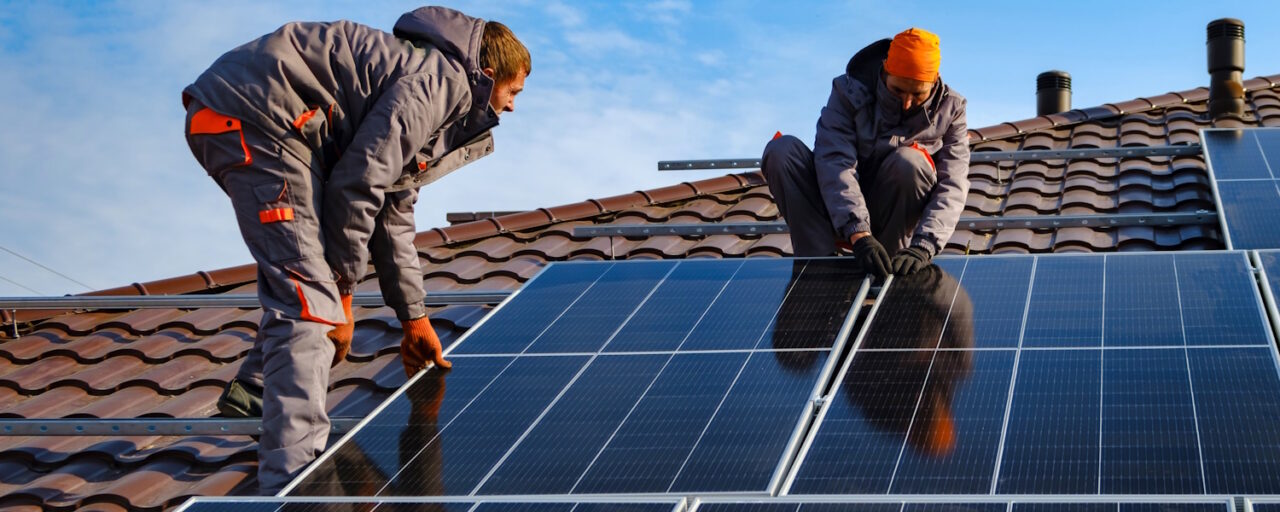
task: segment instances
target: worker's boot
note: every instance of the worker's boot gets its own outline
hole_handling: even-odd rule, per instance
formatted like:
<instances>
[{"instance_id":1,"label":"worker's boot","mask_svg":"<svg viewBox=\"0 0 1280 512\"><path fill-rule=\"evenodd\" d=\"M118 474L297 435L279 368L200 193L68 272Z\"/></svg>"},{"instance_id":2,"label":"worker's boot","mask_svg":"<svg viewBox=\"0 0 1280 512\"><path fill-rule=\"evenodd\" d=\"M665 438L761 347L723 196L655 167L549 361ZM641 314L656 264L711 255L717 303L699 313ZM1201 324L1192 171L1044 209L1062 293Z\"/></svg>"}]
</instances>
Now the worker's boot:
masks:
<instances>
[{"instance_id":1,"label":"worker's boot","mask_svg":"<svg viewBox=\"0 0 1280 512\"><path fill-rule=\"evenodd\" d=\"M253 384L236 379L232 379L225 388L217 403L217 407L224 417L262 417L262 388Z\"/></svg>"}]
</instances>

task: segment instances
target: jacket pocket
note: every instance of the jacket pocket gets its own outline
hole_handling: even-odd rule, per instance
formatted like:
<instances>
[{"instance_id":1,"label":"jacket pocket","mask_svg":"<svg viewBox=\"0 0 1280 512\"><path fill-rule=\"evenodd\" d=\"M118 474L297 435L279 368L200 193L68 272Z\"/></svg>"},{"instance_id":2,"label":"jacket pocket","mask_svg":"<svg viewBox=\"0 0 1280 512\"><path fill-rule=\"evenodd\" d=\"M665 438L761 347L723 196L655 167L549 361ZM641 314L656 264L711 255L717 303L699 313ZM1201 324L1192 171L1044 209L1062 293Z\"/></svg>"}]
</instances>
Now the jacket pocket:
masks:
<instances>
[{"instance_id":1,"label":"jacket pocket","mask_svg":"<svg viewBox=\"0 0 1280 512\"><path fill-rule=\"evenodd\" d=\"M209 174L213 175L230 168L248 166L254 161L244 137L241 120L218 113L206 107L199 110L189 117L186 136L190 147L194 155Z\"/></svg>"},{"instance_id":2,"label":"jacket pocket","mask_svg":"<svg viewBox=\"0 0 1280 512\"><path fill-rule=\"evenodd\" d=\"M292 123L295 130L309 148L321 157L327 166L334 165L340 156L340 152L333 133L335 116L340 114L336 108L336 104L331 104L327 106L313 106L308 110L299 115Z\"/></svg>"}]
</instances>

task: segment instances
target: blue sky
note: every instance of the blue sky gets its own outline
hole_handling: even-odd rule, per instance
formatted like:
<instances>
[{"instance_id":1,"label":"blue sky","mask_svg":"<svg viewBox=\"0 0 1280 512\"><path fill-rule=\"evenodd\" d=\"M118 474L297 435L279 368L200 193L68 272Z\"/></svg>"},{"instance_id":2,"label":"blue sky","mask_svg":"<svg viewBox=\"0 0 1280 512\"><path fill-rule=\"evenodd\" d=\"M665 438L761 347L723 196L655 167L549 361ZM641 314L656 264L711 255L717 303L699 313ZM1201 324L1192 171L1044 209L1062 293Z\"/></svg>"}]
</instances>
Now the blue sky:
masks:
<instances>
[{"instance_id":1,"label":"blue sky","mask_svg":"<svg viewBox=\"0 0 1280 512\"><path fill-rule=\"evenodd\" d=\"M1280 10L1271 2L1100 2L799 2L666 0L655 2L472 1L449 4L472 15L506 22L531 49L535 68L515 106L495 132L497 153L424 189L416 211L419 231L443 224L445 212L532 209L716 176L719 172L658 173L655 164L660 159L755 157L776 130L812 141L817 113L849 56L868 43L915 25L941 36L943 79L968 98L971 128L1035 116L1034 77L1041 71L1060 68L1073 74L1074 107L1086 107L1206 85L1205 24L1219 17L1237 17L1246 22L1246 78L1280 73ZM388 30L400 14L422 4L372 1L346 2L221 0L217 2L0 2L0 245L100 289L252 262L236 230L229 202L191 157L182 136L181 89L223 52L290 21L349 19ZM78 293L87 289L0 250L0 296Z\"/></svg>"}]
</instances>

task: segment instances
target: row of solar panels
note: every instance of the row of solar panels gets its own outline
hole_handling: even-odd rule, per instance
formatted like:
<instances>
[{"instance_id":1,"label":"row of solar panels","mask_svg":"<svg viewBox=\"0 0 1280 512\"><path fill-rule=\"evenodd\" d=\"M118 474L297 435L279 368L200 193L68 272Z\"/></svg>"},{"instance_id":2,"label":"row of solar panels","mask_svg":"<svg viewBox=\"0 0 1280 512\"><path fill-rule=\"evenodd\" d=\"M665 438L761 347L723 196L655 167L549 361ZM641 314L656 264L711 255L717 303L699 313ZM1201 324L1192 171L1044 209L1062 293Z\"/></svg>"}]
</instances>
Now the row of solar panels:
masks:
<instances>
[{"instance_id":1,"label":"row of solar panels","mask_svg":"<svg viewBox=\"0 0 1280 512\"><path fill-rule=\"evenodd\" d=\"M1280 493L1280 363L1253 267L1261 264L1270 276L1280 276L1275 253L1211 252L1174 254L1006 256L940 259L928 271L887 283L856 337L851 337L870 284L848 259L800 259L561 263L549 266L450 349L454 370L422 373L285 491L294 496L361 496L657 494L813 494L1017 495L1182 494L1235 495Z\"/></svg>"},{"instance_id":2,"label":"row of solar panels","mask_svg":"<svg viewBox=\"0 0 1280 512\"><path fill-rule=\"evenodd\" d=\"M937 499L882 500L854 500L830 497L803 501L779 499L764 501L741 500L732 498L687 500L683 499L657 500L530 501L526 498L483 500L404 499L370 499L336 500L285 498L254 500L230 498L194 498L175 512L361 512L375 510L386 512L412 511L465 512L934 512L953 511L998 512L1236 512L1236 501L1227 497L1179 498L1116 498L1100 497L1075 499L1032 497L948 501ZM1280 512L1280 498L1243 499L1243 512Z\"/></svg>"}]
</instances>

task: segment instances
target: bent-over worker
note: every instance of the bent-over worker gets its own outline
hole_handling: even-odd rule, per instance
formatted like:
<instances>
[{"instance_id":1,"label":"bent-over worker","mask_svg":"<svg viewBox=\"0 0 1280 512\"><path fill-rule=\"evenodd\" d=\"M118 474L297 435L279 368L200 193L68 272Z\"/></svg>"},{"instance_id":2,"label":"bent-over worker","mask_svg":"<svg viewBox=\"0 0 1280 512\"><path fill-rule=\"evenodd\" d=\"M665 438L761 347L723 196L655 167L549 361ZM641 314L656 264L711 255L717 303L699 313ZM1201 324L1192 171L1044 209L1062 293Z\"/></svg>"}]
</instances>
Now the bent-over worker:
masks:
<instances>
[{"instance_id":1,"label":"bent-over worker","mask_svg":"<svg viewBox=\"0 0 1280 512\"><path fill-rule=\"evenodd\" d=\"M505 26L439 7L423 7L400 16L391 34L352 22L292 23L224 54L182 93L187 112L186 137L194 156L230 198L244 240L257 264L258 292L264 312L253 348L219 402L219 409L230 416L263 416L258 478L261 493L276 494L324 449L330 428L325 402L330 367L346 357L353 333L352 294L372 259L384 299L404 327L401 355L409 376L431 363L447 369L440 342L427 317L422 274L415 245L414 206L420 187L493 152L491 132L503 111L511 111L532 65L527 49Z\"/></svg>"}]
</instances>

